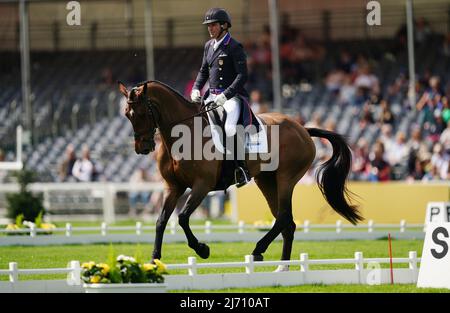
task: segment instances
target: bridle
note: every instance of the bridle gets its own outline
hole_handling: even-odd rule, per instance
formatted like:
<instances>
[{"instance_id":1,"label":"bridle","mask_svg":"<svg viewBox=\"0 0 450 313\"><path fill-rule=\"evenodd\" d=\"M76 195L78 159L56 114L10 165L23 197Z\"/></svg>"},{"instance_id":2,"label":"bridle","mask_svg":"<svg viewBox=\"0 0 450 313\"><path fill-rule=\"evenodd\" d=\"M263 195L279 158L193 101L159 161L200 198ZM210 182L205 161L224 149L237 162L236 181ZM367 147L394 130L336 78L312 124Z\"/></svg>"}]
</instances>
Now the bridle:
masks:
<instances>
[{"instance_id":1,"label":"bridle","mask_svg":"<svg viewBox=\"0 0 450 313\"><path fill-rule=\"evenodd\" d=\"M154 127L150 132L150 137L152 141L158 127L160 130L160 126L157 119L156 114L160 114L159 113L155 105L150 99L150 98L146 97L147 101L147 107L149 114L151 117L153 121L153 125L155 125L155 129ZM147 134L143 133L134 131L134 139L136 140L141 137ZM135 101L127 100L128 105L138 104L142 101L138 101L140 100Z\"/></svg>"}]
</instances>

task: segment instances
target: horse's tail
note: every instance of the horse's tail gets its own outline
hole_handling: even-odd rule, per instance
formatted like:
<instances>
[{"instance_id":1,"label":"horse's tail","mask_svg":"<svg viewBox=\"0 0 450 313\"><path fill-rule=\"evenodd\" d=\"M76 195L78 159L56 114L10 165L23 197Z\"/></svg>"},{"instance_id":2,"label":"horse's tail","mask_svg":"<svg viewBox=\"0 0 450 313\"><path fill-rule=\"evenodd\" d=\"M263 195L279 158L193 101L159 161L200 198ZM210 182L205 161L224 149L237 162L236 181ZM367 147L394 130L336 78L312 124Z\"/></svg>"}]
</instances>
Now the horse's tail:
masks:
<instances>
[{"instance_id":1,"label":"horse's tail","mask_svg":"<svg viewBox=\"0 0 450 313\"><path fill-rule=\"evenodd\" d=\"M313 128L306 128L310 136L325 138L332 143L333 153L330 159L320 166L316 177L319 188L327 201L334 210L354 225L359 221L363 220L363 218L358 210L358 206L349 204L345 197L349 198L349 192L346 187L346 180L351 168L351 158L352 158L350 149L344 138L339 134L324 130Z\"/></svg>"}]
</instances>

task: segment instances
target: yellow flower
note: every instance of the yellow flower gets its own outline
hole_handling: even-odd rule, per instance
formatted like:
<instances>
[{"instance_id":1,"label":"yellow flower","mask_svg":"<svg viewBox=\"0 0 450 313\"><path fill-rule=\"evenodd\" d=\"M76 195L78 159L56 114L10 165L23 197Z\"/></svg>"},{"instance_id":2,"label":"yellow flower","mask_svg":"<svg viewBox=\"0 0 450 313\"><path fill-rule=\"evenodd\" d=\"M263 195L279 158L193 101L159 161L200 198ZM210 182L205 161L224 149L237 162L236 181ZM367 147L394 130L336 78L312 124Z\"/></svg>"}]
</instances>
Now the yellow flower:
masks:
<instances>
[{"instance_id":1,"label":"yellow flower","mask_svg":"<svg viewBox=\"0 0 450 313\"><path fill-rule=\"evenodd\" d=\"M155 263L157 267L157 271L158 273L162 273L166 271L167 268L166 265L159 260L158 259L154 259L154 263Z\"/></svg>"},{"instance_id":2,"label":"yellow flower","mask_svg":"<svg viewBox=\"0 0 450 313\"><path fill-rule=\"evenodd\" d=\"M100 282L101 278L100 276L96 275L95 275L91 277L90 282L92 283L96 283Z\"/></svg>"},{"instance_id":3,"label":"yellow flower","mask_svg":"<svg viewBox=\"0 0 450 313\"><path fill-rule=\"evenodd\" d=\"M8 224L6 228L6 230L15 230L20 228L15 224Z\"/></svg>"},{"instance_id":4,"label":"yellow flower","mask_svg":"<svg viewBox=\"0 0 450 313\"><path fill-rule=\"evenodd\" d=\"M102 268L101 272L102 272L103 275L107 275L109 273L110 269L109 265L104 263L101 263L96 266Z\"/></svg>"},{"instance_id":5,"label":"yellow flower","mask_svg":"<svg viewBox=\"0 0 450 313\"><path fill-rule=\"evenodd\" d=\"M93 261L89 261L91 262L86 262L81 265L81 267L89 270L92 269L93 266L95 266L95 262Z\"/></svg>"},{"instance_id":6,"label":"yellow flower","mask_svg":"<svg viewBox=\"0 0 450 313\"><path fill-rule=\"evenodd\" d=\"M143 267L144 271L149 271L153 270L157 268L157 265L149 263L145 263L144 265L143 263Z\"/></svg>"},{"instance_id":7,"label":"yellow flower","mask_svg":"<svg viewBox=\"0 0 450 313\"><path fill-rule=\"evenodd\" d=\"M47 223L42 223L40 226L40 228L45 229L54 229L57 227L53 224Z\"/></svg>"}]
</instances>

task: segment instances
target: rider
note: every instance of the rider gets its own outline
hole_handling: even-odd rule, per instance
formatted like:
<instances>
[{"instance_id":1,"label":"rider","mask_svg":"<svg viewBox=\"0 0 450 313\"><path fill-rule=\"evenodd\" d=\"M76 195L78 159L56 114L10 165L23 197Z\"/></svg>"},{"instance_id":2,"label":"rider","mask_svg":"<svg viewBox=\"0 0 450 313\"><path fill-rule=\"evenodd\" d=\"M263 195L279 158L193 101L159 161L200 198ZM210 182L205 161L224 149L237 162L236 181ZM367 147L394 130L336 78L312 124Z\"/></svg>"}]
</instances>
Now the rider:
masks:
<instances>
[{"instance_id":1,"label":"rider","mask_svg":"<svg viewBox=\"0 0 450 313\"><path fill-rule=\"evenodd\" d=\"M236 151L244 151L244 139L240 136L236 136L236 125L238 121L242 110L243 101L248 99L248 92L245 90L244 85L247 79L247 66L246 55L241 44L232 38L229 32L229 28L231 28L231 20L229 15L224 9L218 8L211 8L206 12L203 24L208 26L208 30L211 38L205 45L202 64L191 93L191 100L194 102L201 102L201 96L200 91L208 80L210 86L209 95L204 102L214 101L215 105L219 106L223 106L226 112L225 131L227 138L226 142L229 142L230 137L235 137L237 142L234 149L234 158L236 166L235 175L238 187L247 183L251 178L246 165L244 152L237 156Z\"/></svg>"}]
</instances>

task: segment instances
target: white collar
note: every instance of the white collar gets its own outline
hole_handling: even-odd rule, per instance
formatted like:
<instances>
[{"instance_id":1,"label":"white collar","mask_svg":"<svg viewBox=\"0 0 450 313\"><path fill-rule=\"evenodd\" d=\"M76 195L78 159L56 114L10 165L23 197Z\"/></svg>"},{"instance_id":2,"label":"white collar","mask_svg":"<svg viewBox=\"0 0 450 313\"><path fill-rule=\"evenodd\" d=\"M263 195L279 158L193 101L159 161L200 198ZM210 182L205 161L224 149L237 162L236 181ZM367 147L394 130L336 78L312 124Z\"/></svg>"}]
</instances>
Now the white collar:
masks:
<instances>
[{"instance_id":1,"label":"white collar","mask_svg":"<svg viewBox=\"0 0 450 313\"><path fill-rule=\"evenodd\" d=\"M218 42L215 38L213 48L215 51L217 48L221 43L229 34L228 32L224 35L226 36L223 36Z\"/></svg>"}]
</instances>

